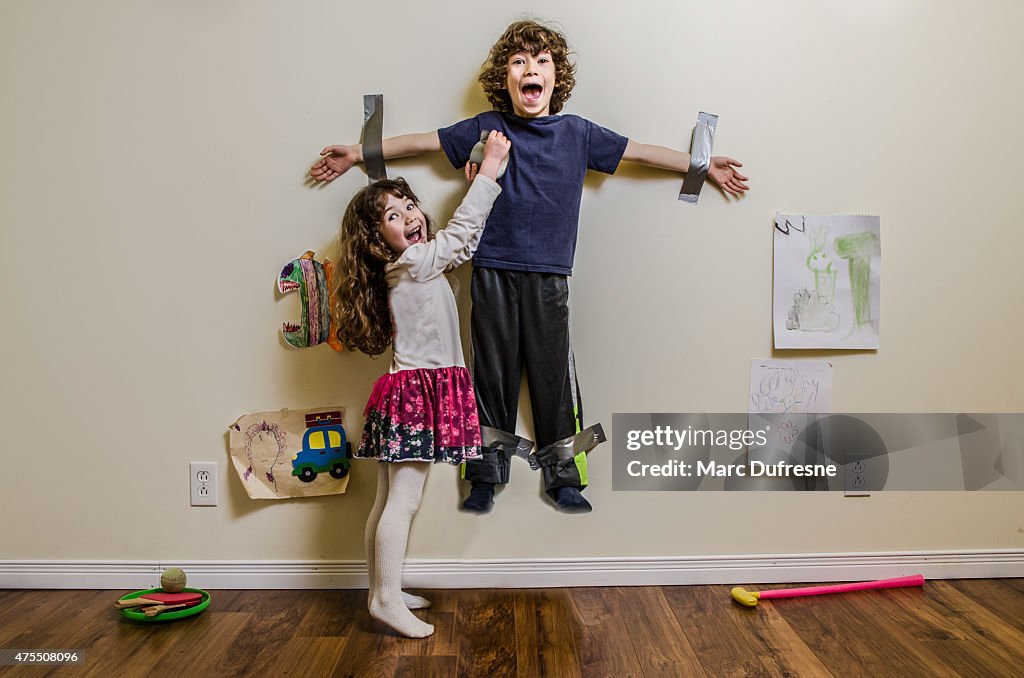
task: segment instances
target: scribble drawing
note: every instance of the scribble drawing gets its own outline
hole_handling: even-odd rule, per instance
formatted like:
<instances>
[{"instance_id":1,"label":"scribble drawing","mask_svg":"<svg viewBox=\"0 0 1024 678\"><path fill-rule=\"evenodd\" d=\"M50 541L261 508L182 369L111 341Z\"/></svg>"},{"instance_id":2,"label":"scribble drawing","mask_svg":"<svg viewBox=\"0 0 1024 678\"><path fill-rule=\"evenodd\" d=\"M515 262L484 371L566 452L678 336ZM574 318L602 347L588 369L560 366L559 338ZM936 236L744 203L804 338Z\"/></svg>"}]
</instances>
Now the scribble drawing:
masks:
<instances>
[{"instance_id":1,"label":"scribble drawing","mask_svg":"<svg viewBox=\"0 0 1024 678\"><path fill-rule=\"evenodd\" d=\"M830 332L836 330L840 323L840 317L830 300L817 290L802 289L793 295L793 305L789 310L786 322L786 329L791 330Z\"/></svg>"},{"instance_id":2,"label":"scribble drawing","mask_svg":"<svg viewBox=\"0 0 1024 678\"><path fill-rule=\"evenodd\" d=\"M801 232L805 232L806 228L806 218L801 216L799 226L791 221L790 219L784 219L784 224L780 225L777 218L775 225L776 229L785 235L789 235L792 229L793 230Z\"/></svg>"},{"instance_id":3,"label":"scribble drawing","mask_svg":"<svg viewBox=\"0 0 1024 678\"><path fill-rule=\"evenodd\" d=\"M800 431L799 427L791 420L786 420L778 429L778 436L783 443L790 444L794 442L799 435Z\"/></svg>"},{"instance_id":4,"label":"scribble drawing","mask_svg":"<svg viewBox=\"0 0 1024 678\"><path fill-rule=\"evenodd\" d=\"M277 489L277 484L273 473L273 469L280 459L281 455L286 451L286 433L278 424L265 421L251 425L247 430L245 436L245 447L248 457L249 465L243 475L243 479L247 481L254 470L254 462L252 452L253 443L258 437L261 443L265 440L264 434L271 436L275 441L277 452L273 462L269 466L266 472L267 480L273 484L275 493Z\"/></svg>"},{"instance_id":5,"label":"scribble drawing","mask_svg":"<svg viewBox=\"0 0 1024 678\"><path fill-rule=\"evenodd\" d=\"M751 394L752 403L756 412L769 413L807 412L817 404L820 390L820 382L805 375L797 368L770 368L769 373L764 375L759 383L757 392Z\"/></svg>"},{"instance_id":6,"label":"scribble drawing","mask_svg":"<svg viewBox=\"0 0 1024 678\"><path fill-rule=\"evenodd\" d=\"M811 248L806 261L806 265L813 272L815 289L830 302L834 301L837 271L833 260L826 247L830 233L825 226L820 226L811 233Z\"/></svg>"},{"instance_id":7,"label":"scribble drawing","mask_svg":"<svg viewBox=\"0 0 1024 678\"><path fill-rule=\"evenodd\" d=\"M856 327L860 327L872 323L870 283L871 279L871 257L879 252L877 235L872 232L864 232L836 238L834 242L835 251L839 257L848 260L848 266L852 303Z\"/></svg>"}]
</instances>

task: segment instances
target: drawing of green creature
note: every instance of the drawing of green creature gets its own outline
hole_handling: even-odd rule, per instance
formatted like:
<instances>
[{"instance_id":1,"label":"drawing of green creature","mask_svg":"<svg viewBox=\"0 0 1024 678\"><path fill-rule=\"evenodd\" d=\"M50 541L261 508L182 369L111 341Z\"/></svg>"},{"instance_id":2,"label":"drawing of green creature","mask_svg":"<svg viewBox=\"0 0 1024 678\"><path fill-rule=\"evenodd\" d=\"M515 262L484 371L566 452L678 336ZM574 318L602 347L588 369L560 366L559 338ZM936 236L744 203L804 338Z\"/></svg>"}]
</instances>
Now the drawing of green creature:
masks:
<instances>
[{"instance_id":1,"label":"drawing of green creature","mask_svg":"<svg viewBox=\"0 0 1024 678\"><path fill-rule=\"evenodd\" d=\"M862 232L835 239L834 245L837 255L841 258L848 260L848 264L852 302L855 318L856 328L872 323L871 302L871 257L879 252L877 235L872 232Z\"/></svg>"},{"instance_id":2,"label":"drawing of green creature","mask_svg":"<svg viewBox=\"0 0 1024 678\"><path fill-rule=\"evenodd\" d=\"M837 270L835 263L827 248L830 232L823 224L809 234L811 241L811 248L805 262L806 266L814 274L814 289L806 288L799 290L793 297L793 305L789 311L785 327L790 330L830 332L839 327L841 320L834 305Z\"/></svg>"},{"instance_id":3,"label":"drawing of green creature","mask_svg":"<svg viewBox=\"0 0 1024 678\"><path fill-rule=\"evenodd\" d=\"M815 289L830 302L834 301L837 271L832 258L826 249L829 233L825 226L819 226L811 235L811 249L805 263L814 275Z\"/></svg>"}]
</instances>

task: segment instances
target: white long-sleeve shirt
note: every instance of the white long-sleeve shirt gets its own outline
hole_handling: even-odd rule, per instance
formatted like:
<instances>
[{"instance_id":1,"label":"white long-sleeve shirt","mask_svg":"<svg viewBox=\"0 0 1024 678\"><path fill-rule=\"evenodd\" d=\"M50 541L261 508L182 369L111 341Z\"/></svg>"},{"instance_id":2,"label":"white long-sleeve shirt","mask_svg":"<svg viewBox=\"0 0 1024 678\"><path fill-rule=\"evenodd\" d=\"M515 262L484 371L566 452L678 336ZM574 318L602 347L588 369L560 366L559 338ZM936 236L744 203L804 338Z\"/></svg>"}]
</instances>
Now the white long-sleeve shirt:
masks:
<instances>
[{"instance_id":1,"label":"white long-sleeve shirt","mask_svg":"<svg viewBox=\"0 0 1024 678\"><path fill-rule=\"evenodd\" d=\"M396 262L388 265L386 273L389 290L389 303L394 325L392 373L400 370L465 366L460 337L458 312L454 294L444 272L472 258L476 249L486 220L501 189L495 182L479 174L448 224L429 241L412 245L405 250Z\"/></svg>"}]
</instances>

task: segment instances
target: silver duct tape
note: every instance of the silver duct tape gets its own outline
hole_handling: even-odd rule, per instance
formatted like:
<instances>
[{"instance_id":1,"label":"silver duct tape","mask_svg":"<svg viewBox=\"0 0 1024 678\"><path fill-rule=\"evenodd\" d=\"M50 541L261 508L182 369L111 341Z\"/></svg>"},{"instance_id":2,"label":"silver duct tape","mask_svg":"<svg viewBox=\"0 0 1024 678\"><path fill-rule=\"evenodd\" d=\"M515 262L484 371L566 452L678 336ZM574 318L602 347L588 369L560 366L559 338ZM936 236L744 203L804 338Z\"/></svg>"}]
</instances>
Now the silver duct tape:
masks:
<instances>
[{"instance_id":1,"label":"silver duct tape","mask_svg":"<svg viewBox=\"0 0 1024 678\"><path fill-rule=\"evenodd\" d=\"M364 95L364 123L362 137L362 150L364 166L370 182L387 178L385 162L382 147L383 111L383 94Z\"/></svg>"},{"instance_id":2,"label":"silver duct tape","mask_svg":"<svg viewBox=\"0 0 1024 678\"><path fill-rule=\"evenodd\" d=\"M532 470L537 470L541 467L532 453L535 443L535 442L521 437L515 451L515 455L520 457L528 462Z\"/></svg>"},{"instance_id":3,"label":"silver duct tape","mask_svg":"<svg viewBox=\"0 0 1024 678\"><path fill-rule=\"evenodd\" d=\"M483 130L480 135L480 139L471 150L469 162L476 165L479 168L483 161L486 142L491 130ZM496 177L500 179L505 173L509 162L510 154L506 154L499 165Z\"/></svg>"},{"instance_id":4,"label":"silver duct tape","mask_svg":"<svg viewBox=\"0 0 1024 678\"><path fill-rule=\"evenodd\" d=\"M717 125L718 115L700 112L694 129L691 147L691 162L679 195L679 200L692 204L697 204L700 192L704 183L710 165L714 136Z\"/></svg>"},{"instance_id":5,"label":"silver duct tape","mask_svg":"<svg viewBox=\"0 0 1024 678\"><path fill-rule=\"evenodd\" d=\"M602 425L598 423L574 435L555 442L536 452L533 456L540 465L550 465L562 460L570 459L581 453L590 451L598 445L607 440Z\"/></svg>"},{"instance_id":6,"label":"silver duct tape","mask_svg":"<svg viewBox=\"0 0 1024 678\"><path fill-rule=\"evenodd\" d=\"M528 439L502 430L487 426L481 426L482 445L486 447L496 448L527 460L535 471L538 467L532 457L532 452L535 442Z\"/></svg>"}]
</instances>

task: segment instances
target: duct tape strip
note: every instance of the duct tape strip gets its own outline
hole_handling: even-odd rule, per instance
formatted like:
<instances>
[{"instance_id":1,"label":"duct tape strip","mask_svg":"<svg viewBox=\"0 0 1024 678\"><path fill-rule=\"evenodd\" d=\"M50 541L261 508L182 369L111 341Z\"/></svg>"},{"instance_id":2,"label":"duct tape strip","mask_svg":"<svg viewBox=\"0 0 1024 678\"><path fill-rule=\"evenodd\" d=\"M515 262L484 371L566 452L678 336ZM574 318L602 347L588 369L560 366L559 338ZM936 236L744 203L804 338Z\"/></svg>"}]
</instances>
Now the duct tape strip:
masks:
<instances>
[{"instance_id":1,"label":"duct tape strip","mask_svg":"<svg viewBox=\"0 0 1024 678\"><path fill-rule=\"evenodd\" d=\"M382 146L383 112L383 94L364 95L364 123L362 133L362 151L364 167L367 173L369 182L387 178Z\"/></svg>"},{"instance_id":2,"label":"duct tape strip","mask_svg":"<svg viewBox=\"0 0 1024 678\"><path fill-rule=\"evenodd\" d=\"M528 461L533 470L538 470L539 466L531 453L535 444L534 441L488 426L481 426L481 431L483 446L498 449L522 458Z\"/></svg>"},{"instance_id":3,"label":"duct tape strip","mask_svg":"<svg viewBox=\"0 0 1024 678\"><path fill-rule=\"evenodd\" d=\"M478 169L483 162L486 143L491 130L482 130L480 136L480 140L471 150L469 162L476 165ZM496 178L500 179L504 174L508 166L510 154L506 154L500 164L496 174Z\"/></svg>"},{"instance_id":4,"label":"duct tape strip","mask_svg":"<svg viewBox=\"0 0 1024 678\"><path fill-rule=\"evenodd\" d=\"M692 204L697 204L699 195L710 167L710 163L714 137L718 119L718 115L700 112L693 132L690 167L685 177L679 196L679 200Z\"/></svg>"},{"instance_id":5,"label":"duct tape strip","mask_svg":"<svg viewBox=\"0 0 1024 678\"><path fill-rule=\"evenodd\" d=\"M555 464L561 460L571 459L582 452L589 452L599 444L607 440L601 424L598 423L578 433L553 443L538 451L533 456L537 458L537 462L544 467Z\"/></svg>"}]
</instances>

